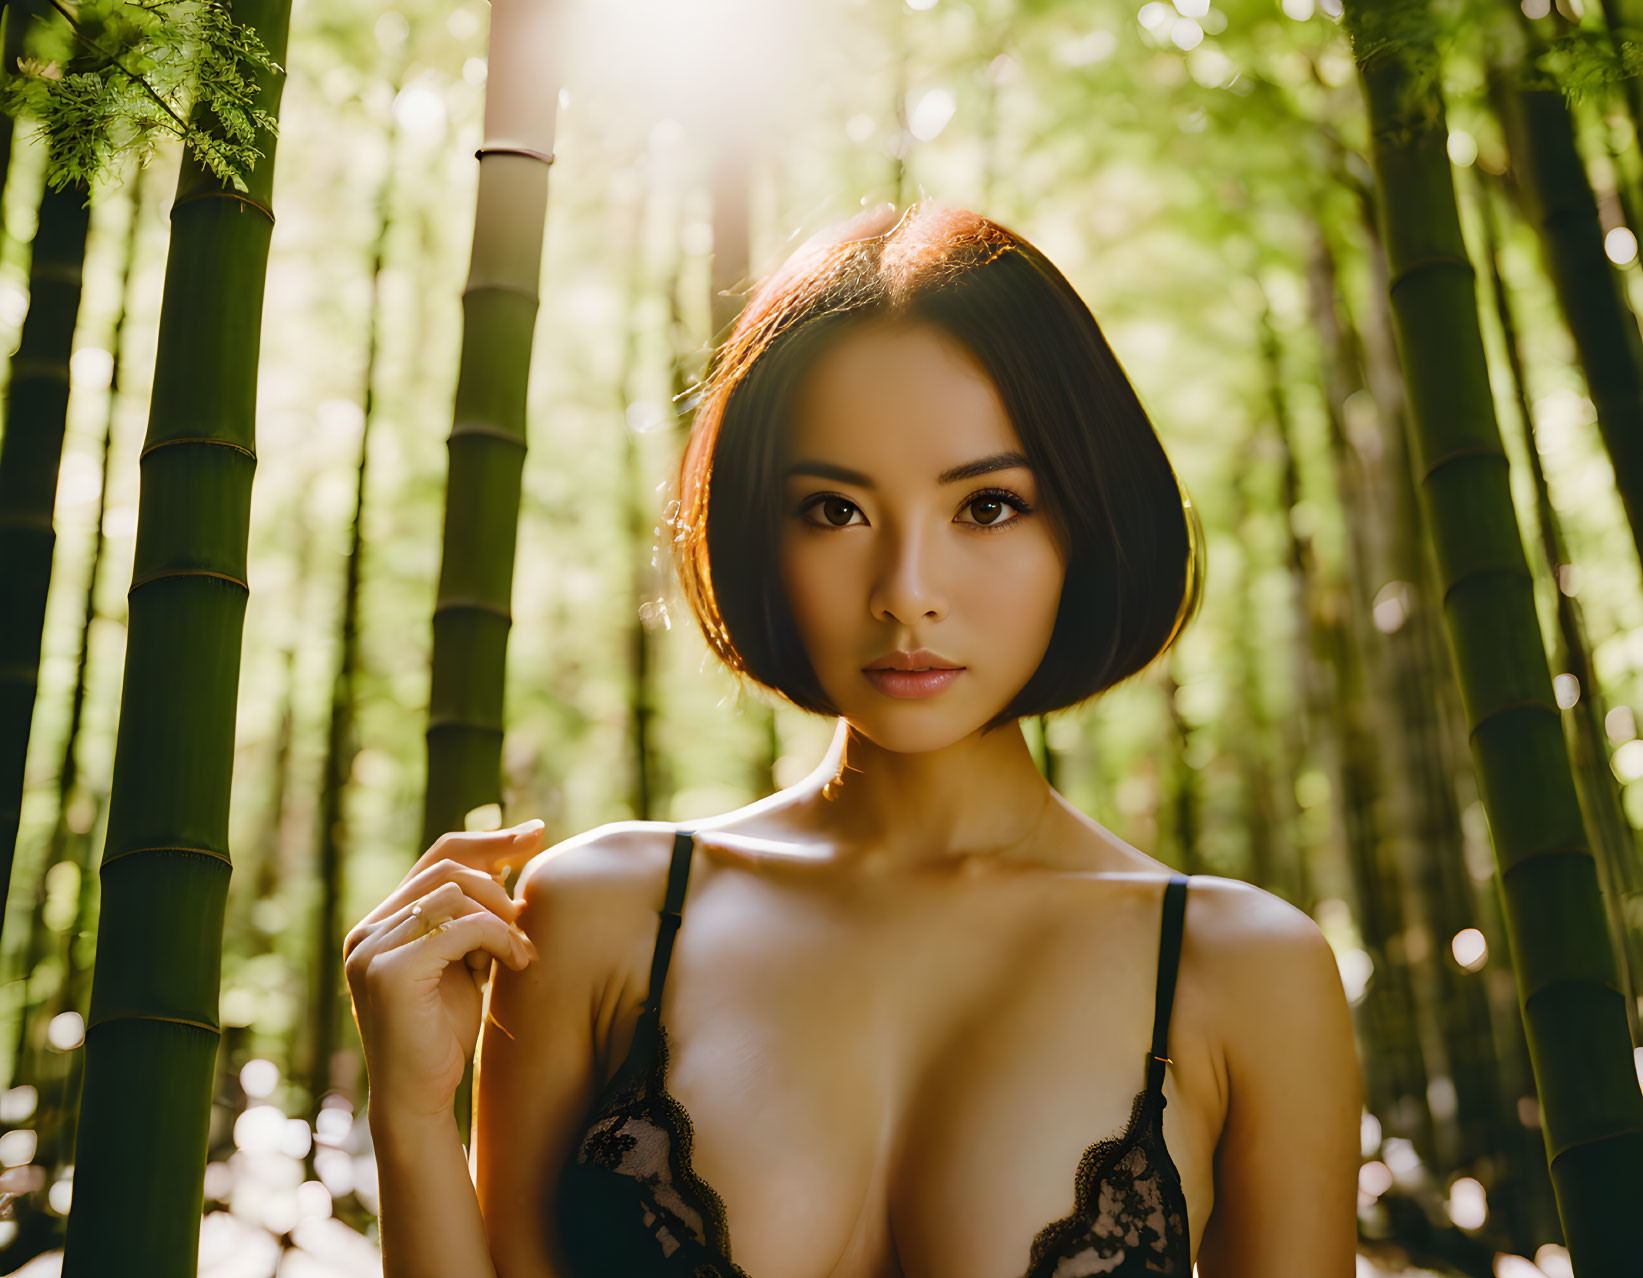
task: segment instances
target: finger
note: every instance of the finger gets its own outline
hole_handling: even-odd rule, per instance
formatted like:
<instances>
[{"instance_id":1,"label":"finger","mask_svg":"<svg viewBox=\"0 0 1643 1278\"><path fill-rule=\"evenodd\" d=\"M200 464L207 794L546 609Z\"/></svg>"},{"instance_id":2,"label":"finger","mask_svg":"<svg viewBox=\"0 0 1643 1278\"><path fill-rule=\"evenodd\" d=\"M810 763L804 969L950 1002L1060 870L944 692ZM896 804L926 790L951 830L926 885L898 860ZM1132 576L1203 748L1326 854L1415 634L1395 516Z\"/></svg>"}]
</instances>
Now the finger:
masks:
<instances>
[{"instance_id":1,"label":"finger","mask_svg":"<svg viewBox=\"0 0 1643 1278\"><path fill-rule=\"evenodd\" d=\"M477 911L490 913L464 895L452 895L448 885L443 885L427 896L400 911L391 919L381 935L378 949L384 952L407 945L438 929Z\"/></svg>"},{"instance_id":2,"label":"finger","mask_svg":"<svg viewBox=\"0 0 1643 1278\"><path fill-rule=\"evenodd\" d=\"M525 955L534 956L534 947L522 930L463 894L450 882L441 885L421 901L409 906L385 931L378 945L378 951L383 952L419 941L448 920L450 926L475 914L484 914L494 919L515 942L508 955L510 961ZM462 957L475 947L470 946L456 956ZM420 905L421 914L413 913Z\"/></svg>"},{"instance_id":3,"label":"finger","mask_svg":"<svg viewBox=\"0 0 1643 1278\"><path fill-rule=\"evenodd\" d=\"M528 857L535 849L545 830L545 823L539 817L515 826L495 831L455 831L444 834L428 849L413 867L413 872L442 859L449 858L491 874L499 868Z\"/></svg>"},{"instance_id":4,"label":"finger","mask_svg":"<svg viewBox=\"0 0 1643 1278\"><path fill-rule=\"evenodd\" d=\"M365 928L373 927L410 905L426 897L443 882L454 882L469 896L511 921L517 918L522 903L516 903L509 892L492 876L453 860L441 860L411 874L355 926Z\"/></svg>"},{"instance_id":5,"label":"finger","mask_svg":"<svg viewBox=\"0 0 1643 1278\"><path fill-rule=\"evenodd\" d=\"M482 870L444 860L418 876L417 894L425 894L447 880L456 882L468 896L510 921L516 918L522 903L515 902L508 890L492 875Z\"/></svg>"},{"instance_id":6,"label":"finger","mask_svg":"<svg viewBox=\"0 0 1643 1278\"><path fill-rule=\"evenodd\" d=\"M535 949L523 935L489 912L469 914L453 922L446 928L430 933L417 944L431 951L443 966L462 960L471 952L482 950L515 971L523 971L537 956Z\"/></svg>"},{"instance_id":7,"label":"finger","mask_svg":"<svg viewBox=\"0 0 1643 1278\"><path fill-rule=\"evenodd\" d=\"M413 964L415 969L439 973L450 963L464 960L471 951L481 950L506 964L514 971L523 970L537 955L524 935L491 912L474 905L465 912L452 918L443 926L413 937L408 930L417 920L395 929L408 939L388 948L383 957L387 962Z\"/></svg>"},{"instance_id":8,"label":"finger","mask_svg":"<svg viewBox=\"0 0 1643 1278\"><path fill-rule=\"evenodd\" d=\"M349 939L354 942L349 961L368 966L373 956L414 938L439 921L468 911L467 898L458 885L448 880L418 899L402 902L372 927L355 936L352 932Z\"/></svg>"}]
</instances>

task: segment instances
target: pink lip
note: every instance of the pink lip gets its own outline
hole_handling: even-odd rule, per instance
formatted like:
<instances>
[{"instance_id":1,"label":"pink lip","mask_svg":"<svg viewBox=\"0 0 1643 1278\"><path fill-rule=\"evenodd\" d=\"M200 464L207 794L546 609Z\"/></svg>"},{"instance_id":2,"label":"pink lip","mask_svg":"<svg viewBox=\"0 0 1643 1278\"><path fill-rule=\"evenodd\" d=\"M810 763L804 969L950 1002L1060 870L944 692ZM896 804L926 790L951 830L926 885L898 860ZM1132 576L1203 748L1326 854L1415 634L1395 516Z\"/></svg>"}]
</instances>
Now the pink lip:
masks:
<instances>
[{"instance_id":1,"label":"pink lip","mask_svg":"<svg viewBox=\"0 0 1643 1278\"><path fill-rule=\"evenodd\" d=\"M864 674L880 692L899 699L918 699L934 696L950 685L964 671L962 667L914 672L878 669L863 670Z\"/></svg>"}]
</instances>

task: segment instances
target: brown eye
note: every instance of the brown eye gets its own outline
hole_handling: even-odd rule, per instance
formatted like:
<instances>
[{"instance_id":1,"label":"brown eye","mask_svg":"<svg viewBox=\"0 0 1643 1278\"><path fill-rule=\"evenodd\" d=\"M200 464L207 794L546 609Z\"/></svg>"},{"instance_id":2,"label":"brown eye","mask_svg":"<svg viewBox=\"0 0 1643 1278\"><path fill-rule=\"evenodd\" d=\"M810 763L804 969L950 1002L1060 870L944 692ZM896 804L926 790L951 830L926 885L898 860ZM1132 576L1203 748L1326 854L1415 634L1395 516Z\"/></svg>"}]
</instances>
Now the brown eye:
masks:
<instances>
[{"instance_id":1,"label":"brown eye","mask_svg":"<svg viewBox=\"0 0 1643 1278\"><path fill-rule=\"evenodd\" d=\"M965 504L965 508L977 516L972 522L974 526L989 531L1006 527L1020 521L1032 510L1031 504L1015 493L1002 489L994 489L973 494ZM1005 516L1006 509L1013 513Z\"/></svg>"},{"instance_id":2,"label":"brown eye","mask_svg":"<svg viewBox=\"0 0 1643 1278\"><path fill-rule=\"evenodd\" d=\"M859 509L855 504L835 495L822 495L805 504L801 509L800 516L805 522L817 527L843 528L849 525L851 518ZM810 517L809 511L820 508L827 523L823 524Z\"/></svg>"},{"instance_id":3,"label":"brown eye","mask_svg":"<svg viewBox=\"0 0 1643 1278\"><path fill-rule=\"evenodd\" d=\"M999 522L999 518L1004 512L1006 508L1005 503L996 498L981 498L971 504L971 509L977 516L978 522L987 525Z\"/></svg>"}]
</instances>

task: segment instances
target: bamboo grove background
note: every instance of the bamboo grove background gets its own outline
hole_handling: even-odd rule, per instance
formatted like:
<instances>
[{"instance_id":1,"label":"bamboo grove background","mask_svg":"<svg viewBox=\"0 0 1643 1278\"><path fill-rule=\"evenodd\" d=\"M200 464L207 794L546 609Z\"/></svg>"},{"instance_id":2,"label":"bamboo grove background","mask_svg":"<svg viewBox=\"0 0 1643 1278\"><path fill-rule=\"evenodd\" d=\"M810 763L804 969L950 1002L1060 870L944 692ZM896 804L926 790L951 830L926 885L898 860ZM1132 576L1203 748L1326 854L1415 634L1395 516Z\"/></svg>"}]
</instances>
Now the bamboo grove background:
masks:
<instances>
[{"instance_id":1,"label":"bamboo grove background","mask_svg":"<svg viewBox=\"0 0 1643 1278\"><path fill-rule=\"evenodd\" d=\"M1643 1256L1639 985L1643 980L1643 736L1643 339L1639 331L1643 2L1413 4L832 0L789 6L550 0L425 4L236 0L286 73L263 82L279 138L240 199L173 145L88 187L49 188L44 142L21 117L0 149L0 379L0 858L11 853L0 945L0 1272L338 1276L374 1272L374 1172L339 941L441 830L544 817L549 841L622 817L680 820L745 804L809 771L831 725L733 691L667 581L657 526L707 352L749 284L814 229L868 203L924 198L975 208L1032 238L1080 288L1134 380L1205 522L1206 606L1163 663L1084 710L1025 725L1045 774L1079 808L1174 867L1250 880L1306 909L1330 939L1354 1010L1367 1087L1359 1197L1361 1273L1620 1274ZM10 0L2 39L7 68L65 9ZM528 93L485 127L502 75Z\"/></svg>"}]
</instances>

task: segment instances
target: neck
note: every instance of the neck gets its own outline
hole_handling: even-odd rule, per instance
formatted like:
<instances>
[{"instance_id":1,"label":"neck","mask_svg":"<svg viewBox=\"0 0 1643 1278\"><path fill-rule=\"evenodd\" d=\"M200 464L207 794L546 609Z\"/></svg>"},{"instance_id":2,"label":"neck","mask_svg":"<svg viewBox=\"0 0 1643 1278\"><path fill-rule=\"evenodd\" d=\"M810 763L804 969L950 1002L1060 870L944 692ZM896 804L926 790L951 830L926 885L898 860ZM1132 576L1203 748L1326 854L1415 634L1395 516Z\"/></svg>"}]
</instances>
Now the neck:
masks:
<instances>
[{"instance_id":1,"label":"neck","mask_svg":"<svg viewBox=\"0 0 1643 1278\"><path fill-rule=\"evenodd\" d=\"M871 872L962 865L973 870L985 863L1037 862L1040 858L1038 837L1060 812L1055 794L1035 765L1017 719L983 736L979 731L942 749L915 753L891 751L862 736L841 717L825 757L798 788L806 792L816 822L837 846L839 859Z\"/></svg>"}]
</instances>

